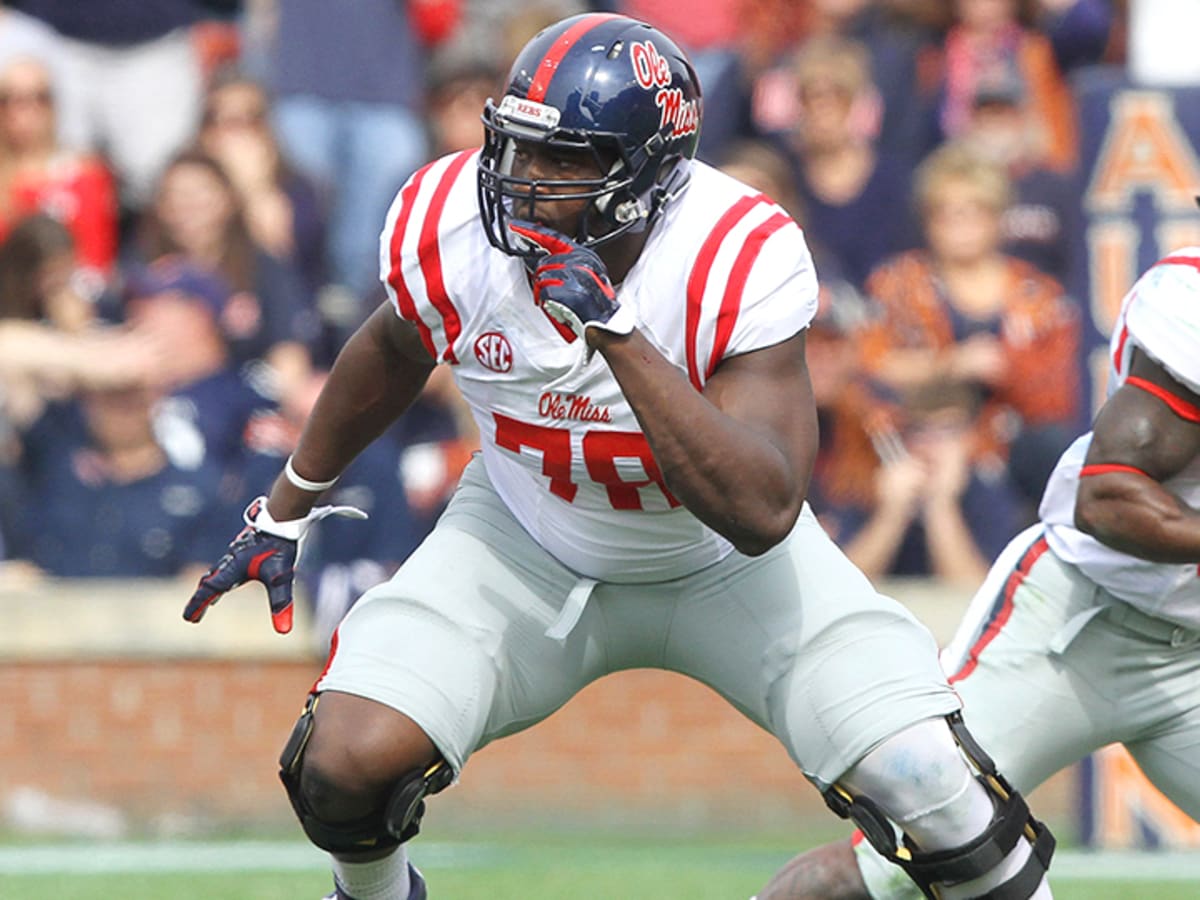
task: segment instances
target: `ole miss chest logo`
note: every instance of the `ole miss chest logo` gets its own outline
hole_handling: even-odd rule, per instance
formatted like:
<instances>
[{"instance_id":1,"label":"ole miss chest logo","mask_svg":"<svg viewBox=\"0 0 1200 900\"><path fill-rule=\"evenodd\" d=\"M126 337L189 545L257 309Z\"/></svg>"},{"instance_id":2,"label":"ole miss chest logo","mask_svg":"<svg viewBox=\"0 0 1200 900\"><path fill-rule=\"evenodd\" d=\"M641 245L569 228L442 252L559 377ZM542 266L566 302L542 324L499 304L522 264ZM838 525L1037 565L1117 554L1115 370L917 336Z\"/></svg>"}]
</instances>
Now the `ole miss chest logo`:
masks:
<instances>
[{"instance_id":1,"label":"ole miss chest logo","mask_svg":"<svg viewBox=\"0 0 1200 900\"><path fill-rule=\"evenodd\" d=\"M645 90L656 90L655 102L660 110L660 130L670 125L672 138L678 138L698 131L700 116L699 102L695 99L685 100L682 89L677 87L671 87L672 77L668 60L663 57L651 41L633 43L630 51L634 75L639 85Z\"/></svg>"},{"instance_id":2,"label":"ole miss chest logo","mask_svg":"<svg viewBox=\"0 0 1200 900\"><path fill-rule=\"evenodd\" d=\"M488 332L479 336L474 343L474 355L478 362L487 369L500 373L506 373L512 370L513 354L511 346L507 339L503 334L496 332Z\"/></svg>"}]
</instances>

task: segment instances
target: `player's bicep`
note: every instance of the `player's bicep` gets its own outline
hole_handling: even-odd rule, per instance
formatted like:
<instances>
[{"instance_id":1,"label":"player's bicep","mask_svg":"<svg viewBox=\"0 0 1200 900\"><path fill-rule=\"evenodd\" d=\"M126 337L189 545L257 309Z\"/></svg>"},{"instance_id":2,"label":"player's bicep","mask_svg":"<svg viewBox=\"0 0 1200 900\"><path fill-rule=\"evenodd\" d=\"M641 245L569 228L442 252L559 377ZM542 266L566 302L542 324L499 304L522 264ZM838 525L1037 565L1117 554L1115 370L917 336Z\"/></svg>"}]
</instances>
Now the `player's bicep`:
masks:
<instances>
[{"instance_id":1,"label":"player's bicep","mask_svg":"<svg viewBox=\"0 0 1200 900\"><path fill-rule=\"evenodd\" d=\"M415 324L397 315L395 310L389 302L385 301L376 308L364 327L368 328L376 342L388 353L418 369L425 369L432 371L437 362L431 358Z\"/></svg>"},{"instance_id":2,"label":"player's bicep","mask_svg":"<svg viewBox=\"0 0 1200 900\"><path fill-rule=\"evenodd\" d=\"M1174 378L1161 366L1140 352L1135 354L1127 381L1106 402L1093 425L1093 437L1084 467L1127 467L1143 472L1159 483L1178 474L1200 454L1200 396Z\"/></svg>"},{"instance_id":3,"label":"player's bicep","mask_svg":"<svg viewBox=\"0 0 1200 900\"><path fill-rule=\"evenodd\" d=\"M705 397L723 412L769 440L785 454L793 465L808 469L816 446L816 413L805 355L805 332L801 331L786 341L754 351L729 357L723 360L705 386Z\"/></svg>"}]
</instances>

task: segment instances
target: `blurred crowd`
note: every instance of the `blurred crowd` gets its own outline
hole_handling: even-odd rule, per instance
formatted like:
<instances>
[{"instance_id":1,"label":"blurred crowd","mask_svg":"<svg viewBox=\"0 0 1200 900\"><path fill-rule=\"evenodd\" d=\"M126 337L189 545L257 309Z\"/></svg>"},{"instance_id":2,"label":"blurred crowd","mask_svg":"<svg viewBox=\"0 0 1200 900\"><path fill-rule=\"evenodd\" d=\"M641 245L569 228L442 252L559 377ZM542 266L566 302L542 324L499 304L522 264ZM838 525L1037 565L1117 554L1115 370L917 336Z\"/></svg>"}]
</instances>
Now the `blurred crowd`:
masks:
<instances>
[{"instance_id":1,"label":"blurred crowd","mask_svg":"<svg viewBox=\"0 0 1200 900\"><path fill-rule=\"evenodd\" d=\"M8 0L0 9L0 583L50 576L177 576L219 557L247 500L268 488L290 450L340 345L384 297L377 280L379 231L396 189L428 159L481 143L483 100L502 91L509 60L540 27L577 11L617 11L655 23L689 50L706 96L700 156L774 197L802 224L814 252L823 298L807 346L822 422L822 447L810 498L822 522L868 575L928 575L974 586L997 551L1031 518L1050 467L1082 421L1081 308L1064 290L1077 214L1080 153L1070 76L1081 67L1124 64L1127 12L1123 0L733 0L586 2L575 0L353 0L352 6L322 0ZM306 547L302 574L324 629L360 592L402 562L441 510L478 438L447 373L439 370L415 409L353 465L330 495L372 513L367 523L327 520Z\"/></svg>"}]
</instances>

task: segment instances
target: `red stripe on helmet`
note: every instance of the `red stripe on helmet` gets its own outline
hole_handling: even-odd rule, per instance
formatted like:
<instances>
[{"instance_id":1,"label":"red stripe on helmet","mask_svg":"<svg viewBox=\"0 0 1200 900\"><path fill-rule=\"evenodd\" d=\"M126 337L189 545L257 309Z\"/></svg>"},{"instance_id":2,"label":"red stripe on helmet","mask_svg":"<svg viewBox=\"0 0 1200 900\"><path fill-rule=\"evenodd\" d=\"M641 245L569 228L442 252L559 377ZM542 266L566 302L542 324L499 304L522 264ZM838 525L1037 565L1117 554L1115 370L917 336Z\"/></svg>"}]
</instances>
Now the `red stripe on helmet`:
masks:
<instances>
[{"instance_id":1,"label":"red stripe on helmet","mask_svg":"<svg viewBox=\"0 0 1200 900\"><path fill-rule=\"evenodd\" d=\"M526 98L538 102L542 102L560 63L572 47L588 32L598 24L621 16L614 14L597 13L584 17L569 28L554 42L538 66Z\"/></svg>"}]
</instances>

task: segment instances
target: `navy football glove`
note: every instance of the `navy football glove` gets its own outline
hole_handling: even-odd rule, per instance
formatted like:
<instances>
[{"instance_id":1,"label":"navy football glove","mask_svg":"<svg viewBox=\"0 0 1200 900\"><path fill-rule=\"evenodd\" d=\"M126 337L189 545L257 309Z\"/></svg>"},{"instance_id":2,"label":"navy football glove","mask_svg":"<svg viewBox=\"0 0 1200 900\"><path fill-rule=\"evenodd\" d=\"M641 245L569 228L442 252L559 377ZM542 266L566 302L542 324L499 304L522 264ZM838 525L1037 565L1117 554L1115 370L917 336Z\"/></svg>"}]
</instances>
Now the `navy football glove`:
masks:
<instances>
[{"instance_id":1,"label":"navy football glove","mask_svg":"<svg viewBox=\"0 0 1200 900\"><path fill-rule=\"evenodd\" d=\"M572 241L552 230L532 222L514 221L508 227L529 249L545 253L537 262L533 286L535 301L554 319L570 328L578 337L583 338L587 327L592 326L618 334L630 334L635 324L632 310L621 306L607 274L606 266L595 252Z\"/></svg>"},{"instance_id":2,"label":"navy football glove","mask_svg":"<svg viewBox=\"0 0 1200 900\"><path fill-rule=\"evenodd\" d=\"M189 622L199 622L209 607L215 604L226 592L249 581L260 581L267 589L273 626L279 634L290 632L293 624L293 590L294 574L305 534L314 522L332 515L366 519L367 514L351 506L325 506L313 508L305 518L276 522L267 511L267 499L264 495L253 500L244 513L245 526L215 565L201 577L197 588L186 607L183 616Z\"/></svg>"}]
</instances>

